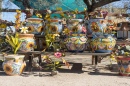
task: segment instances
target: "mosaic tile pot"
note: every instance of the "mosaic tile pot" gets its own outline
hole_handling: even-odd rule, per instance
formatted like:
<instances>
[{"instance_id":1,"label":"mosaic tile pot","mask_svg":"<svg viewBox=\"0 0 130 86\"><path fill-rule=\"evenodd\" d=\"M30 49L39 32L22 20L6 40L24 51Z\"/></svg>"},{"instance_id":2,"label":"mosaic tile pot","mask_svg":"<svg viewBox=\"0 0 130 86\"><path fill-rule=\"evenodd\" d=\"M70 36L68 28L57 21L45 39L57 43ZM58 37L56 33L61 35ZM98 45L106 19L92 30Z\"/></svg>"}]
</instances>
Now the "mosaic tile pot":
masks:
<instances>
[{"instance_id":1,"label":"mosaic tile pot","mask_svg":"<svg viewBox=\"0 0 130 86\"><path fill-rule=\"evenodd\" d=\"M19 39L22 40L23 40L23 41L19 50L22 51L33 51L35 46L35 43L34 34L19 34Z\"/></svg>"},{"instance_id":2,"label":"mosaic tile pot","mask_svg":"<svg viewBox=\"0 0 130 86\"><path fill-rule=\"evenodd\" d=\"M68 50L68 51L73 52L83 52L85 50L86 46L87 39L85 35L86 34L72 34L72 36L66 38L64 42Z\"/></svg>"},{"instance_id":3,"label":"mosaic tile pot","mask_svg":"<svg viewBox=\"0 0 130 86\"><path fill-rule=\"evenodd\" d=\"M47 33L52 34L56 33L60 33L62 30L62 23L60 19L51 19L50 26L51 27L46 26L46 29Z\"/></svg>"},{"instance_id":4,"label":"mosaic tile pot","mask_svg":"<svg viewBox=\"0 0 130 86\"><path fill-rule=\"evenodd\" d=\"M103 38L100 37L92 39L91 43L90 44L93 52L100 53L110 53L113 49L115 47L116 41L113 37L109 36L111 37L101 37Z\"/></svg>"},{"instance_id":5,"label":"mosaic tile pot","mask_svg":"<svg viewBox=\"0 0 130 86\"><path fill-rule=\"evenodd\" d=\"M29 33L32 34L38 34L42 32L43 30L43 19L39 18L27 18L26 22L27 20L26 26L30 27L29 28Z\"/></svg>"},{"instance_id":6,"label":"mosaic tile pot","mask_svg":"<svg viewBox=\"0 0 130 86\"><path fill-rule=\"evenodd\" d=\"M123 76L130 76L130 56L117 56L117 62L118 66L119 74Z\"/></svg>"},{"instance_id":7,"label":"mosaic tile pot","mask_svg":"<svg viewBox=\"0 0 130 86\"><path fill-rule=\"evenodd\" d=\"M26 66L26 63L23 61L24 55L9 55L5 57L5 60L2 65L3 69L6 74L14 76L12 75L18 75L22 74Z\"/></svg>"}]
</instances>

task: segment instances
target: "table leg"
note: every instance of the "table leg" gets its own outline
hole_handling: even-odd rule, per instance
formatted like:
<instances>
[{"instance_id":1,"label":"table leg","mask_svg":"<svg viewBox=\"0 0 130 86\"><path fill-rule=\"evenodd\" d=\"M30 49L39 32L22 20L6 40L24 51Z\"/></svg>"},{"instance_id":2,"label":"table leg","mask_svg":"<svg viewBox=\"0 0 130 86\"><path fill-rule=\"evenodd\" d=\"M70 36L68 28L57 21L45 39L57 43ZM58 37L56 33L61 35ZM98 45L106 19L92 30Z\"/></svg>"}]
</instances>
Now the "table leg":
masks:
<instances>
[{"instance_id":1,"label":"table leg","mask_svg":"<svg viewBox=\"0 0 130 86\"><path fill-rule=\"evenodd\" d=\"M97 66L98 60L98 56L96 55L94 56L95 60L95 72L98 71Z\"/></svg>"},{"instance_id":2,"label":"table leg","mask_svg":"<svg viewBox=\"0 0 130 86\"><path fill-rule=\"evenodd\" d=\"M92 65L94 65L94 62L95 58L92 54Z\"/></svg>"},{"instance_id":3,"label":"table leg","mask_svg":"<svg viewBox=\"0 0 130 86\"><path fill-rule=\"evenodd\" d=\"M32 55L29 55L29 72L33 71L32 70L32 59L33 59Z\"/></svg>"},{"instance_id":4,"label":"table leg","mask_svg":"<svg viewBox=\"0 0 130 86\"><path fill-rule=\"evenodd\" d=\"M41 55L40 53L38 57L39 59L39 64L41 67L42 60Z\"/></svg>"}]
</instances>

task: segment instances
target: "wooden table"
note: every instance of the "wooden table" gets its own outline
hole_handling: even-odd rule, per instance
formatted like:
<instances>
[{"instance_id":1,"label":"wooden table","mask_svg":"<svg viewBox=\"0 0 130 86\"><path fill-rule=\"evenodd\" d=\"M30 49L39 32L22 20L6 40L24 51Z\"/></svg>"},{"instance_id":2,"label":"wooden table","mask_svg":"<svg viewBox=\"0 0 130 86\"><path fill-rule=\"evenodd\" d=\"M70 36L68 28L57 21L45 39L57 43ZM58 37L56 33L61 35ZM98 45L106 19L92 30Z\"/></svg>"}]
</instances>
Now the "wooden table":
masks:
<instances>
[{"instance_id":1,"label":"wooden table","mask_svg":"<svg viewBox=\"0 0 130 86\"><path fill-rule=\"evenodd\" d=\"M104 57L111 55L111 53L86 53L86 55L92 55L92 64L93 66L95 60L95 70L97 70L97 65L99 57L99 56ZM102 60L101 58L100 61Z\"/></svg>"},{"instance_id":2,"label":"wooden table","mask_svg":"<svg viewBox=\"0 0 130 86\"><path fill-rule=\"evenodd\" d=\"M40 51L28 51L26 52L20 52L17 54L21 54L25 55L24 60L25 61L28 57L29 61L29 67L28 68L30 73L32 70L32 64L33 58L37 57L38 55L39 61L39 65L41 65L42 61L41 54L43 53Z\"/></svg>"}]
</instances>

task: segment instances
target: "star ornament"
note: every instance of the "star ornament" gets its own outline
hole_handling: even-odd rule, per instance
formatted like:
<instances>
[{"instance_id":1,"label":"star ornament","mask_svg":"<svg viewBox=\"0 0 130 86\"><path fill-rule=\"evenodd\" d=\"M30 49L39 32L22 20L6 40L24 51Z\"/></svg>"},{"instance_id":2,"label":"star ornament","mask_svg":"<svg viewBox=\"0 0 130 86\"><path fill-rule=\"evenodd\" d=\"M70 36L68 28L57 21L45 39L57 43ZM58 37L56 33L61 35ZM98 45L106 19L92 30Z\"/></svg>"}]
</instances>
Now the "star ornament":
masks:
<instances>
[{"instance_id":1,"label":"star ornament","mask_svg":"<svg viewBox=\"0 0 130 86\"><path fill-rule=\"evenodd\" d=\"M21 33L25 34L28 33L28 27L22 27L21 29L20 27Z\"/></svg>"}]
</instances>

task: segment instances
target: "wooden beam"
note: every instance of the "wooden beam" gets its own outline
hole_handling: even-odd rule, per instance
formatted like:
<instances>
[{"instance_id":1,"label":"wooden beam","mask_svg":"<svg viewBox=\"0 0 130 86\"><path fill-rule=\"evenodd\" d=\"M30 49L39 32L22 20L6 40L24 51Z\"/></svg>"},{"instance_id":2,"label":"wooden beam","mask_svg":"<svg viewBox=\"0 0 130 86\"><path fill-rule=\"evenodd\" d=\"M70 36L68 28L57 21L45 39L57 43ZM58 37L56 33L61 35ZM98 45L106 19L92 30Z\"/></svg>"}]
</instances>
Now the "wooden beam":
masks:
<instances>
[{"instance_id":1,"label":"wooden beam","mask_svg":"<svg viewBox=\"0 0 130 86\"><path fill-rule=\"evenodd\" d=\"M84 0L84 1L87 6L88 10L86 11L91 12L96 8L103 6L112 2L119 1L121 0Z\"/></svg>"}]
</instances>

